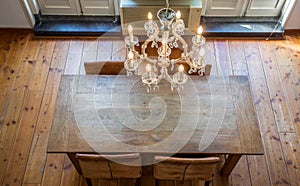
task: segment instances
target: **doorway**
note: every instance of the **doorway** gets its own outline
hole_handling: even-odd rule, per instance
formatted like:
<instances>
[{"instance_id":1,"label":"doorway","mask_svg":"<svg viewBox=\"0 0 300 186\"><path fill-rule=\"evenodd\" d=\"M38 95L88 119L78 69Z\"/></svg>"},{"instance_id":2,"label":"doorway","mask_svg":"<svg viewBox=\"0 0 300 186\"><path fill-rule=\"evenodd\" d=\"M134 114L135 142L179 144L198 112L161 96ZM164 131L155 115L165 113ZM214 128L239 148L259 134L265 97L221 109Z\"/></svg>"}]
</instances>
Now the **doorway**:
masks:
<instances>
[{"instance_id":1,"label":"doorway","mask_svg":"<svg viewBox=\"0 0 300 186\"><path fill-rule=\"evenodd\" d=\"M115 9L115 5L114 0L38 0L39 7L42 15L80 15L85 16L89 15L98 16L112 16L116 15Z\"/></svg>"},{"instance_id":2,"label":"doorway","mask_svg":"<svg viewBox=\"0 0 300 186\"><path fill-rule=\"evenodd\" d=\"M239 17L246 16L252 16L256 17L261 16L276 17L280 15L281 11L286 0L230 0L226 1L222 0L205 0L205 9L203 12L205 17L206 16L235 16Z\"/></svg>"},{"instance_id":3,"label":"doorway","mask_svg":"<svg viewBox=\"0 0 300 186\"><path fill-rule=\"evenodd\" d=\"M34 27L34 32L36 36L68 36L72 35L77 36L100 36L104 34L110 36L115 36L119 37L121 34L120 21L118 8L119 4L119 0L37 0L38 5L39 9L39 13L36 17L36 21Z\"/></svg>"},{"instance_id":4,"label":"doorway","mask_svg":"<svg viewBox=\"0 0 300 186\"><path fill-rule=\"evenodd\" d=\"M284 30L282 24L282 18L289 0L230 0L226 1L222 0L203 0L203 7L201 23L206 29L206 36L221 37L231 36L234 37L251 37L276 38L284 38Z\"/></svg>"}]
</instances>

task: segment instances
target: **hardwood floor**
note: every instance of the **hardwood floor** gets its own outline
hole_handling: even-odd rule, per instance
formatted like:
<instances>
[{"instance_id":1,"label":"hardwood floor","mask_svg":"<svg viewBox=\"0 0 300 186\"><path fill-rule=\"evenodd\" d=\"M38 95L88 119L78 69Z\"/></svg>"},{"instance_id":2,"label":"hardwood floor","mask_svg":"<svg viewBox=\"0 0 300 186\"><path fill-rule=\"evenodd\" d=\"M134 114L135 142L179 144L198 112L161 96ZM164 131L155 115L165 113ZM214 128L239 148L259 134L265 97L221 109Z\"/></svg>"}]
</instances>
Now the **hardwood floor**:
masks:
<instances>
[{"instance_id":1,"label":"hardwood floor","mask_svg":"<svg viewBox=\"0 0 300 186\"><path fill-rule=\"evenodd\" d=\"M123 40L98 38L42 39L34 38L33 33L29 31L19 30L0 30L0 37L0 142L0 185L23 185L27 186L40 185L85 185L85 181L78 175L67 157L60 154L46 154L47 142L53 118L55 102L61 75L66 74L85 74L83 61L109 60L107 61L125 60L125 52ZM292 185L296 186L300 184L300 43L300 34L286 35L286 40L267 41L263 40L214 40L208 39L206 46L206 61L213 65L211 75L248 75L250 79L251 89L258 119L265 152L265 156L243 156L230 178L231 185L273 185ZM145 181L143 185L152 185L151 181ZM163 185L175 185L165 181ZM101 185L108 185L104 180Z\"/></svg>"}]
</instances>

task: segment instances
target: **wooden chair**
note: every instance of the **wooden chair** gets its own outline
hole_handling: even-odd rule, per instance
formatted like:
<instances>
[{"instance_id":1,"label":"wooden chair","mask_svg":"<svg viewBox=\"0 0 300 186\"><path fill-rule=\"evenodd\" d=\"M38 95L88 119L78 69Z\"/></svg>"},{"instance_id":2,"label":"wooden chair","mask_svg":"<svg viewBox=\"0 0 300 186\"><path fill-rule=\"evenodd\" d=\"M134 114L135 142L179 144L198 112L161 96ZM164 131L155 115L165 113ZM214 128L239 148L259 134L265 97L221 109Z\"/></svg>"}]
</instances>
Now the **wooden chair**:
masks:
<instances>
[{"instance_id":1,"label":"wooden chair","mask_svg":"<svg viewBox=\"0 0 300 186\"><path fill-rule=\"evenodd\" d=\"M126 71L124 67L124 62L122 61L100 61L98 62L85 62L84 65L86 73L86 74L105 75L126 75Z\"/></svg>"},{"instance_id":2,"label":"wooden chair","mask_svg":"<svg viewBox=\"0 0 300 186\"><path fill-rule=\"evenodd\" d=\"M212 181L213 174L217 165L220 161L219 157L192 158L183 158L171 157L159 156L155 156L154 172L154 176L156 180L156 185L158 185L158 179L167 180L177 180L184 181L188 180L195 181L205 181L205 186L209 186L211 179Z\"/></svg>"},{"instance_id":3,"label":"wooden chair","mask_svg":"<svg viewBox=\"0 0 300 186\"><path fill-rule=\"evenodd\" d=\"M120 61L101 61L97 62L85 62L84 65L86 73L86 74L103 75L125 75L127 74L125 69L124 66L124 62ZM205 73L203 73L207 76L211 74L210 73L212 65L208 64L207 64L205 68ZM140 76L145 70L145 64L147 63L143 63L140 67L138 73ZM185 71L186 74L188 74L189 67L187 63L179 63L179 64L183 64ZM194 73L190 75L198 75L198 73ZM178 65L178 64L175 67L175 72ZM171 70L170 72L169 70L170 74L172 74Z\"/></svg>"},{"instance_id":4,"label":"wooden chair","mask_svg":"<svg viewBox=\"0 0 300 186\"><path fill-rule=\"evenodd\" d=\"M141 160L139 153L133 153L131 154L105 155L89 154L76 154L76 158L78 159L80 167L81 167L83 175L87 182L88 186L92 186L92 182L91 179L108 179L131 178L136 179L140 178L142 173ZM140 180L138 179L137 182L138 186Z\"/></svg>"}]
</instances>

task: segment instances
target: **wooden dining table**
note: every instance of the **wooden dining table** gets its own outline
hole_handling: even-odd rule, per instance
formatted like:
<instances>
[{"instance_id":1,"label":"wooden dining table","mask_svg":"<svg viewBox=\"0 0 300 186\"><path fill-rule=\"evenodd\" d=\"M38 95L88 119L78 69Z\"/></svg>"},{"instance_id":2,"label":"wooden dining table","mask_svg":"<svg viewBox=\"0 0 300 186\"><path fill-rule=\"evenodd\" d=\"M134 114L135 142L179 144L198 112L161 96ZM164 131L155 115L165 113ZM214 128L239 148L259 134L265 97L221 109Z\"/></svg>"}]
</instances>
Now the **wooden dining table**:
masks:
<instances>
[{"instance_id":1,"label":"wooden dining table","mask_svg":"<svg viewBox=\"0 0 300 186\"><path fill-rule=\"evenodd\" d=\"M143 165L147 166L153 164L153 156L158 155L174 156L178 155L195 157L216 155L226 157L218 172L224 177L229 176L242 155L263 155L264 153L257 119L251 94L248 77L244 76L190 76L183 88L171 90L169 81L161 81L158 89L147 92L147 87L140 81L140 76L113 75L63 75L61 81L56 104L54 117L48 145L47 153L67 153L79 174L81 174L81 169L75 157L75 153L93 153L106 154L138 152L144 157Z\"/></svg>"}]
</instances>

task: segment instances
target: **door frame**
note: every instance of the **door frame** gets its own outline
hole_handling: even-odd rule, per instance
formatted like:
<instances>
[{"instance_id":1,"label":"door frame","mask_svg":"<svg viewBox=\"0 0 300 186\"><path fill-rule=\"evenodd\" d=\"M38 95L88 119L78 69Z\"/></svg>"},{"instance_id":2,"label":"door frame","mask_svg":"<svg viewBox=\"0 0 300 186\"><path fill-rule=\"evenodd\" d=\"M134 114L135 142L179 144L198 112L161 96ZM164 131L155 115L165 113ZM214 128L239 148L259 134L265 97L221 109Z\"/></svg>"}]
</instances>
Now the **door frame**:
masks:
<instances>
[{"instance_id":1,"label":"door frame","mask_svg":"<svg viewBox=\"0 0 300 186\"><path fill-rule=\"evenodd\" d=\"M215 17L232 17L243 16L244 13L242 12L245 12L250 1L251 0L245 0L248 2L239 2L240 6L240 9L242 9L238 12L241 12L237 15L223 15L228 13L225 13L229 11L232 12L232 10L224 9L223 12L221 12L220 11L223 11L220 8L219 12L219 15L212 16ZM202 0L203 4L202 9L202 16L206 16L206 12L207 12L209 5L208 5L209 0Z\"/></svg>"},{"instance_id":2,"label":"door frame","mask_svg":"<svg viewBox=\"0 0 300 186\"><path fill-rule=\"evenodd\" d=\"M296 0L286 0L286 1L282 9L283 14L279 16L279 18L283 26L283 27L287 24L287 20L288 20L291 14L291 12L293 9L293 8L295 5ZM208 0L202 0L202 10L201 15L204 16L205 16L205 13L207 8Z\"/></svg>"}]
</instances>

